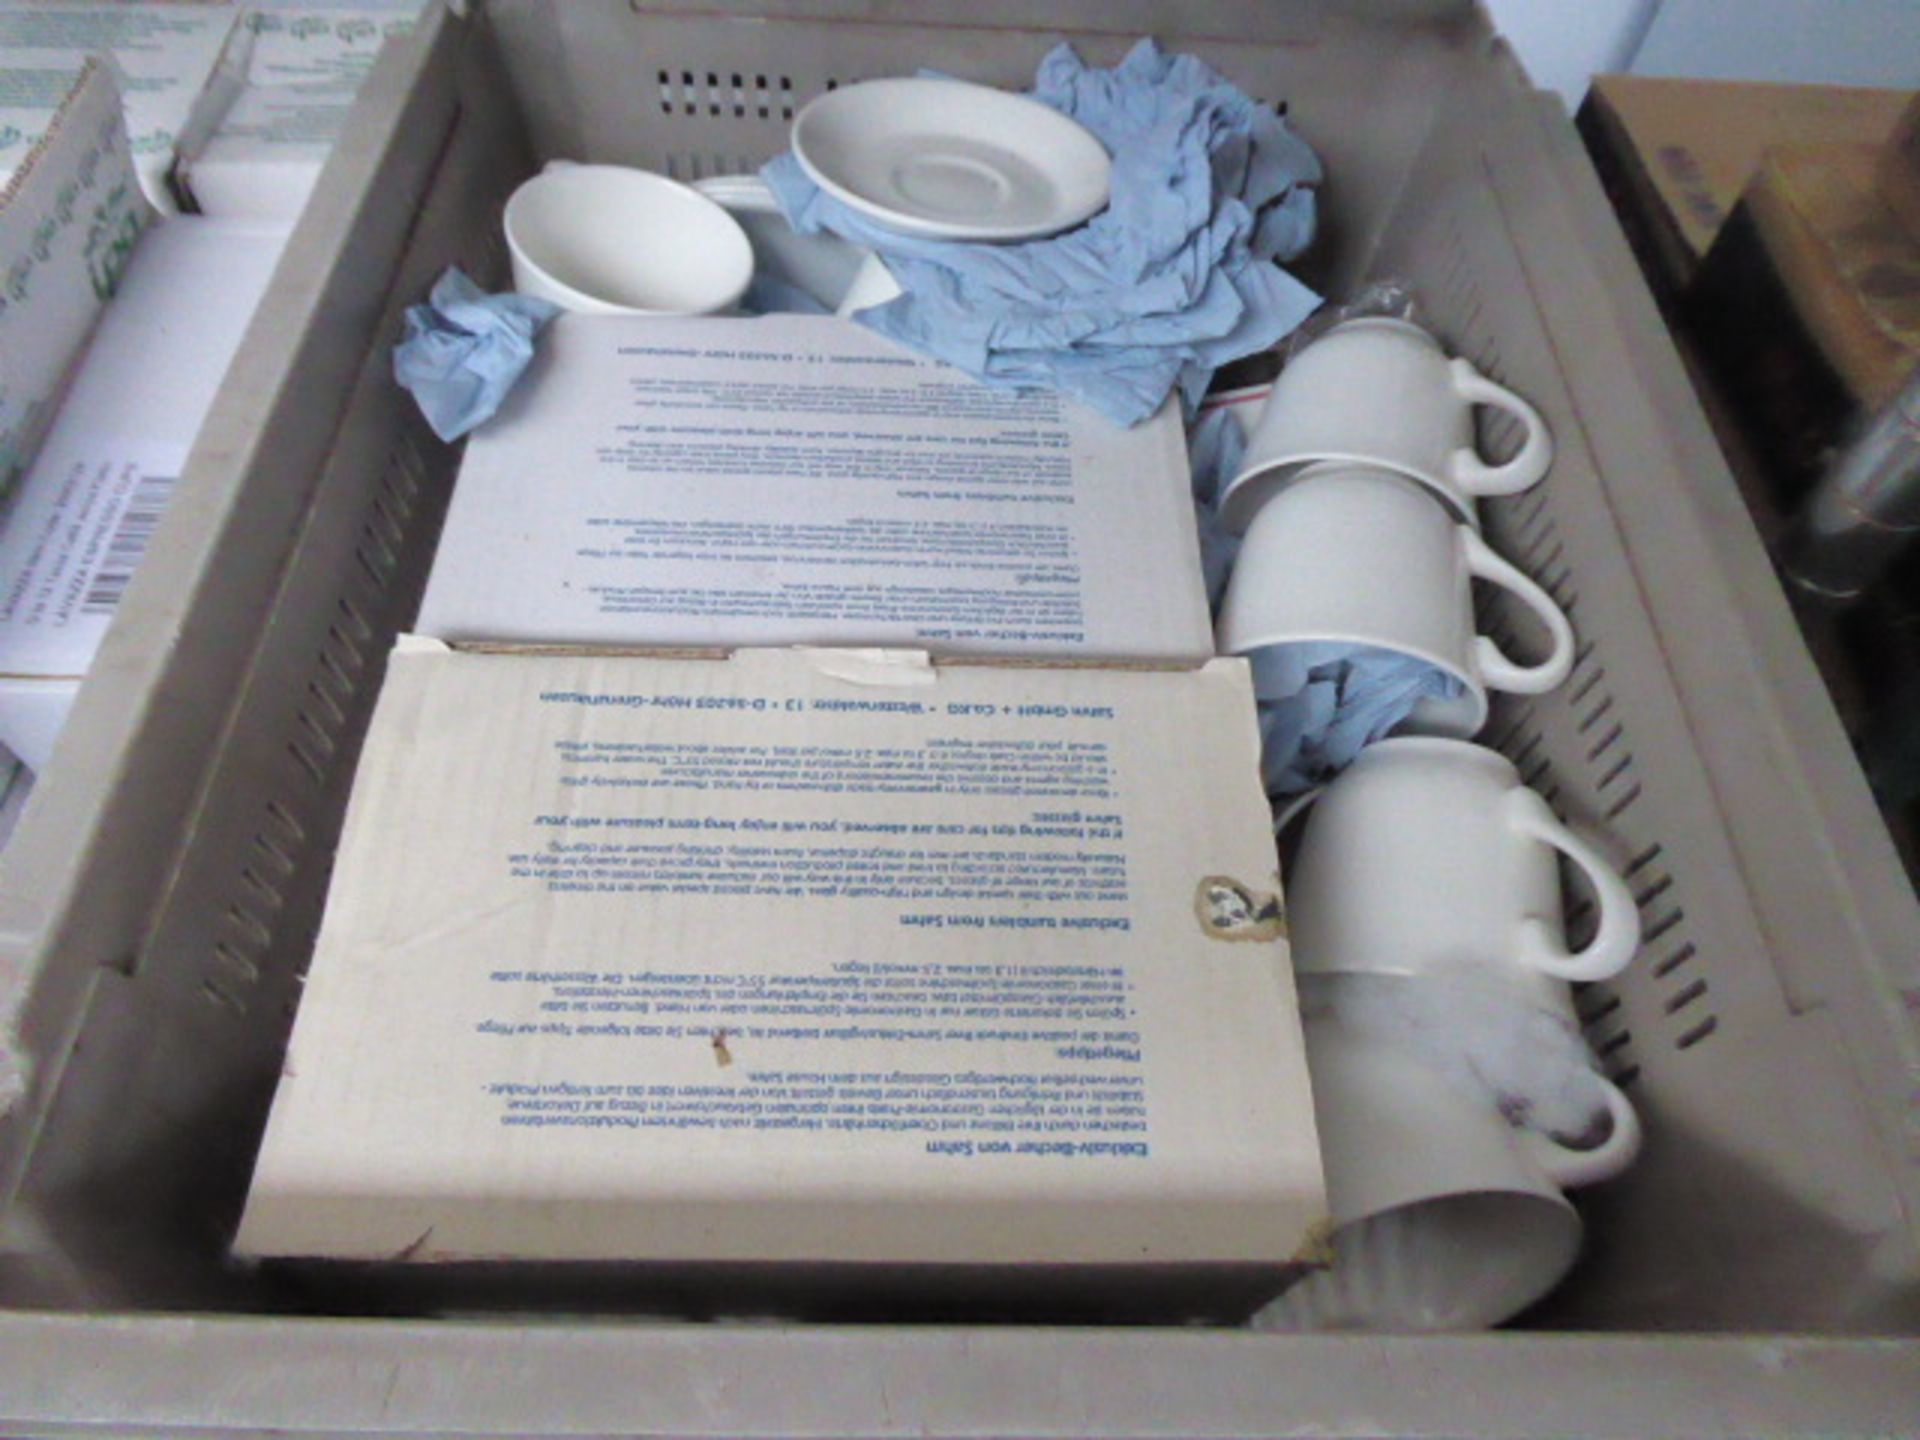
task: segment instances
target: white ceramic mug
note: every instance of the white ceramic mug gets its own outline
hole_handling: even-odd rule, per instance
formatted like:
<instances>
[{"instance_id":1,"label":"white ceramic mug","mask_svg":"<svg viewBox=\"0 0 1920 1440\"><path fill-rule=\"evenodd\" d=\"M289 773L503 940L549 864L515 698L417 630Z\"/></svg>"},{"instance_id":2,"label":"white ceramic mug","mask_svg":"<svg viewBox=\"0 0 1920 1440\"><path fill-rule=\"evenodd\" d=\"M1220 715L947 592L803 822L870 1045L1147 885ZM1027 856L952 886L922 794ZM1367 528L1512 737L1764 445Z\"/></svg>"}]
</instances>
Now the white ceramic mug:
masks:
<instances>
[{"instance_id":1,"label":"white ceramic mug","mask_svg":"<svg viewBox=\"0 0 1920 1440\"><path fill-rule=\"evenodd\" d=\"M1489 689L1537 695L1562 683L1572 668L1575 644L1571 627L1563 612L1537 584L1491 550L1475 531L1432 503L1413 482L1386 471L1338 463L1311 467L1264 505L1245 534L1221 607L1215 635L1221 653L1252 656L1259 691L1262 651L1294 642L1337 642L1375 647L1418 657L1459 680L1463 695L1455 702L1423 701L1405 727L1418 732L1471 736L1486 722ZM1536 665L1517 664L1475 629L1471 585L1477 577L1510 591L1543 624L1550 638L1550 653Z\"/></svg>"},{"instance_id":2,"label":"white ceramic mug","mask_svg":"<svg viewBox=\"0 0 1920 1440\"><path fill-rule=\"evenodd\" d=\"M1335 1223L1333 1264L1302 1279L1253 1318L1257 1328L1290 1331L1345 1329L1432 1331L1480 1329L1505 1321L1545 1295L1570 1269L1581 1244L1581 1222L1560 1188L1609 1178L1631 1162L1638 1136L1611 1138L1595 1151L1576 1151L1542 1135L1510 1126L1489 1104L1454 1087L1401 1049L1358 1034L1328 1015L1307 1017L1305 1039L1330 1210Z\"/></svg>"},{"instance_id":3,"label":"white ceramic mug","mask_svg":"<svg viewBox=\"0 0 1920 1440\"><path fill-rule=\"evenodd\" d=\"M722 312L736 306L753 276L753 251L744 230L722 207L690 187L658 174L625 167L557 162L516 189L505 207L504 226L517 291L549 300L570 311L599 314L691 315Z\"/></svg>"},{"instance_id":4,"label":"white ceramic mug","mask_svg":"<svg viewBox=\"0 0 1920 1440\"><path fill-rule=\"evenodd\" d=\"M752 248L756 280L773 282L801 291L829 311L839 304L872 252L828 232L804 233L792 229L767 183L755 174L730 174L694 181L693 189L722 207L742 227Z\"/></svg>"},{"instance_id":5,"label":"white ceramic mug","mask_svg":"<svg viewBox=\"0 0 1920 1440\"><path fill-rule=\"evenodd\" d=\"M1287 484L1302 466L1332 459L1380 467L1414 478L1447 503L1459 519L1471 519L1476 497L1514 494L1540 481L1552 461L1552 440L1544 420L1527 401L1484 376L1466 359L1449 359L1434 338L1416 324L1388 318L1363 318L1343 323L1300 351L1280 373L1252 434L1240 469L1223 494L1222 515L1229 527L1244 530L1268 495ZM1480 405L1514 416L1524 435L1516 454L1502 463L1487 462L1475 446L1473 416Z\"/></svg>"},{"instance_id":6,"label":"white ceramic mug","mask_svg":"<svg viewBox=\"0 0 1920 1440\"><path fill-rule=\"evenodd\" d=\"M1496 1109L1511 1124L1526 1126L1576 1146L1598 1134L1604 1137L1597 1165L1605 1172L1621 1152L1637 1152L1640 1136L1639 1118L1624 1091L1598 1069L1577 1019L1569 985L1508 961L1497 962L1523 981L1521 985L1494 983L1485 977L1432 973L1414 976L1343 972L1296 974L1302 1011L1328 1015L1356 1035L1403 1053ZM1538 986L1539 994L1529 994L1526 981Z\"/></svg>"},{"instance_id":7,"label":"white ceramic mug","mask_svg":"<svg viewBox=\"0 0 1920 1440\"><path fill-rule=\"evenodd\" d=\"M1560 981L1595 981L1616 975L1631 961L1641 938L1638 909L1622 878L1596 850L1562 823L1501 754L1467 742L1435 737L1393 737L1369 746L1340 776L1281 816L1282 825L1312 804L1286 884L1293 962L1298 973L1446 974L1505 984L1536 1000L1543 988L1526 970ZM1592 939L1576 952L1566 941L1556 853L1582 869L1594 893L1598 923Z\"/></svg>"}]
</instances>

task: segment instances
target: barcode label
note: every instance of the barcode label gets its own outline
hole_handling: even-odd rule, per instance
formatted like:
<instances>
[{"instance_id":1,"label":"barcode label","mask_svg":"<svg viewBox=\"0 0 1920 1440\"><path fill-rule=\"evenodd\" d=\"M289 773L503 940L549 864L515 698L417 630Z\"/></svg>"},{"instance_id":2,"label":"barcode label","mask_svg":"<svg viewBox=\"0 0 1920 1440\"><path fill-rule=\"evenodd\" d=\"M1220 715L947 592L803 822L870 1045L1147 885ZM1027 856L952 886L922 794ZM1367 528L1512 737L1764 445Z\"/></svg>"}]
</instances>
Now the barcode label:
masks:
<instances>
[{"instance_id":1,"label":"barcode label","mask_svg":"<svg viewBox=\"0 0 1920 1440\"><path fill-rule=\"evenodd\" d=\"M138 482L120 517L114 533L81 605L82 614L110 616L119 604L165 510L177 476L145 476Z\"/></svg>"}]
</instances>

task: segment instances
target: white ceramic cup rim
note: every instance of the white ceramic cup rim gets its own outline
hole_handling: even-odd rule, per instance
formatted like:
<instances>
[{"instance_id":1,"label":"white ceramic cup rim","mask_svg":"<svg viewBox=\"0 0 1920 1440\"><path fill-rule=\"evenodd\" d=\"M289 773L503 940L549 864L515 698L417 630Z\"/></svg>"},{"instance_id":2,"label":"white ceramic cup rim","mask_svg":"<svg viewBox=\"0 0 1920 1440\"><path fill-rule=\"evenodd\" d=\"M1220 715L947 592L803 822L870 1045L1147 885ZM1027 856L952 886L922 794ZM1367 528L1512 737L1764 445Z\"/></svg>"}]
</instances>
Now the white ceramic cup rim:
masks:
<instances>
[{"instance_id":1,"label":"white ceramic cup rim","mask_svg":"<svg viewBox=\"0 0 1920 1440\"><path fill-rule=\"evenodd\" d=\"M1375 455L1326 450L1308 455L1272 458L1238 473L1222 491L1219 506L1223 520L1238 533L1243 532L1262 503L1280 489L1290 487L1325 471L1335 472L1361 468L1415 483L1427 496L1443 506L1454 520L1479 531L1482 525L1472 496L1457 493L1450 484L1435 478L1432 473ZM1270 483L1263 494L1246 499L1244 494L1263 481Z\"/></svg>"},{"instance_id":2,"label":"white ceramic cup rim","mask_svg":"<svg viewBox=\"0 0 1920 1440\"><path fill-rule=\"evenodd\" d=\"M1236 533L1241 532L1273 489L1291 483L1302 469L1324 463L1368 466L1393 472L1422 484L1459 519L1479 529L1475 488L1427 464L1346 449L1316 448L1262 457L1245 466L1220 489L1218 507L1223 522ZM1544 433L1544 423L1522 397L1490 380L1464 360L1449 361L1440 339L1418 323L1392 316L1360 316L1337 323L1304 348L1309 351L1341 334L1381 333L1412 341L1445 364L1465 366L1481 384L1499 392L1533 418L1530 423ZM1250 449L1261 431L1265 411L1253 422ZM1479 404L1492 403L1488 396L1463 400L1469 412ZM1284 371L1274 390L1284 383Z\"/></svg>"},{"instance_id":3,"label":"white ceramic cup rim","mask_svg":"<svg viewBox=\"0 0 1920 1440\"><path fill-rule=\"evenodd\" d=\"M1435 699L1432 704L1451 707L1463 704L1469 705L1471 724L1467 734L1477 734L1489 718L1491 704L1487 687L1464 670L1459 663L1419 646L1397 643L1387 644L1373 638L1327 630L1311 634L1286 635L1252 642L1240 641L1231 653L1250 660L1258 651L1295 644L1336 644L1394 654L1421 661L1453 678L1461 687L1462 693L1450 700ZM1410 738L1454 739L1449 736L1423 737ZM1368 749L1387 742L1375 741ZM1455 743L1468 743L1463 736Z\"/></svg>"},{"instance_id":4,"label":"white ceramic cup rim","mask_svg":"<svg viewBox=\"0 0 1920 1440\"><path fill-rule=\"evenodd\" d=\"M1440 753L1468 759L1497 775L1512 785L1522 785L1518 770L1509 759L1498 751L1471 739L1432 735L1396 735L1381 739L1366 747L1360 759L1368 755L1406 753Z\"/></svg>"},{"instance_id":5,"label":"white ceramic cup rim","mask_svg":"<svg viewBox=\"0 0 1920 1440\"><path fill-rule=\"evenodd\" d=\"M1346 331L1379 329L1402 334L1419 340L1428 348L1439 353L1445 352L1437 338L1424 327L1412 321L1399 317L1384 315L1370 316L1364 315L1347 318L1331 326L1312 343L1318 343L1332 335Z\"/></svg>"},{"instance_id":6,"label":"white ceramic cup rim","mask_svg":"<svg viewBox=\"0 0 1920 1440\"><path fill-rule=\"evenodd\" d=\"M1523 785L1516 767L1503 754L1471 738L1421 733L1388 735L1367 745L1353 763L1358 766L1368 755L1407 753L1433 753L1457 755L1470 759L1511 785ZM1326 788L1325 782L1290 798L1275 819L1273 827L1276 836L1282 835L1294 822L1307 814ZM1396 974L1411 977L1425 972L1409 970L1382 969L1366 973Z\"/></svg>"}]
</instances>

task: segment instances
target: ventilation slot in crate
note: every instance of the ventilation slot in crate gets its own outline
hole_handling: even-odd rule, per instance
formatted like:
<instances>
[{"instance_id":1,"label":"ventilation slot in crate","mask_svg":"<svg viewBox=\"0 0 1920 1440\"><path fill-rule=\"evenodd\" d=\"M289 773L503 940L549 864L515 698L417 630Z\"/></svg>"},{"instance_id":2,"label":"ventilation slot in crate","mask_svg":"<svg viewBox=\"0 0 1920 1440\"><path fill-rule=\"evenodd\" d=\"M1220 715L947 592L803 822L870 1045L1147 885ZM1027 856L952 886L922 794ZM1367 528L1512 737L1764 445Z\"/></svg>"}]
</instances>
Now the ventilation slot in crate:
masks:
<instances>
[{"instance_id":1,"label":"ventilation slot in crate","mask_svg":"<svg viewBox=\"0 0 1920 1440\"><path fill-rule=\"evenodd\" d=\"M656 75L660 112L666 116L750 118L783 123L791 122L796 112L796 91L791 75L752 73L733 70L657 70ZM828 80L828 89L838 82Z\"/></svg>"},{"instance_id":2,"label":"ventilation slot in crate","mask_svg":"<svg viewBox=\"0 0 1920 1440\"><path fill-rule=\"evenodd\" d=\"M1476 441L1481 454L1494 463L1504 463L1518 453L1525 439L1525 432L1519 420L1509 411L1483 406L1475 411ZM1480 372L1496 383L1510 388L1497 340L1487 331L1469 348L1459 352L1471 361ZM1475 319L1479 319L1479 310L1469 307Z\"/></svg>"},{"instance_id":3,"label":"ventilation slot in crate","mask_svg":"<svg viewBox=\"0 0 1920 1440\"><path fill-rule=\"evenodd\" d=\"M1622 999L1606 984L1592 983L1574 986L1576 1017L1603 1072L1616 1084L1624 1088L1634 1083L1641 1072L1632 1055L1632 1031L1626 1027Z\"/></svg>"},{"instance_id":4,"label":"ventilation slot in crate","mask_svg":"<svg viewBox=\"0 0 1920 1440\"><path fill-rule=\"evenodd\" d=\"M1621 1028L1608 1034L1588 1034L1595 1058L1604 1074L1623 1089L1633 1084L1640 1074L1640 1068L1632 1059L1632 1033L1629 1029Z\"/></svg>"},{"instance_id":5,"label":"ventilation slot in crate","mask_svg":"<svg viewBox=\"0 0 1920 1440\"><path fill-rule=\"evenodd\" d=\"M687 184L719 176L732 176L756 173L764 160L741 153L703 152L680 152L667 155L664 161L664 172L671 178Z\"/></svg>"},{"instance_id":6,"label":"ventilation slot in crate","mask_svg":"<svg viewBox=\"0 0 1920 1440\"><path fill-rule=\"evenodd\" d=\"M213 944L200 989L207 1002L242 1017L274 949L280 919L287 906L287 894L308 851L310 826L302 817L330 786L365 696L364 676L371 656L387 639L368 616L385 612L385 602L418 516L427 475L426 458L411 437L404 437L388 454L384 473L366 506L354 552L356 566L316 652L292 717L285 748L298 782L264 805L231 892L225 919Z\"/></svg>"},{"instance_id":7,"label":"ventilation slot in crate","mask_svg":"<svg viewBox=\"0 0 1920 1440\"><path fill-rule=\"evenodd\" d=\"M1458 354L1471 354L1476 344L1483 347L1491 343L1490 333L1484 322L1486 306L1468 257L1468 247L1457 217L1449 214L1429 240L1428 253L1445 257L1435 282L1422 287L1427 293L1421 297L1432 301L1432 315L1445 318L1450 333L1440 336Z\"/></svg>"},{"instance_id":8,"label":"ventilation slot in crate","mask_svg":"<svg viewBox=\"0 0 1920 1440\"><path fill-rule=\"evenodd\" d=\"M251 904L238 899L227 907L221 928L223 933L212 945L209 965L201 980L200 995L210 1005L228 1012L237 1019L247 1013L247 995L260 978L261 964L272 941L272 927Z\"/></svg>"},{"instance_id":9,"label":"ventilation slot in crate","mask_svg":"<svg viewBox=\"0 0 1920 1440\"><path fill-rule=\"evenodd\" d=\"M1638 1012L1643 1026L1667 1031L1676 1049L1690 1049L1717 1029L1709 981L1699 975L1676 879L1661 842L1635 834L1637 804L1644 793L1626 717L1608 680L1607 667L1591 639L1579 638L1571 674L1558 696L1571 717L1571 737L1558 728L1553 754L1577 776L1586 817L1633 851L1622 871L1639 911L1643 937L1630 974L1636 993L1650 994L1650 1004ZM1551 513L1552 476L1533 491L1507 503L1507 553L1573 617L1579 600L1571 555ZM1558 811L1562 780L1548 756L1547 734L1530 703L1507 709L1505 728L1487 738ZM1626 1052L1631 1033L1624 1028L1595 1028L1615 1018L1620 1004L1588 999L1581 1010L1591 1043L1617 1081L1622 1070L1636 1070ZM1483 624L1495 642L1512 653L1518 636L1517 607L1497 595L1487 597ZM1583 886L1568 890L1568 940L1577 947L1591 939L1598 919Z\"/></svg>"}]
</instances>

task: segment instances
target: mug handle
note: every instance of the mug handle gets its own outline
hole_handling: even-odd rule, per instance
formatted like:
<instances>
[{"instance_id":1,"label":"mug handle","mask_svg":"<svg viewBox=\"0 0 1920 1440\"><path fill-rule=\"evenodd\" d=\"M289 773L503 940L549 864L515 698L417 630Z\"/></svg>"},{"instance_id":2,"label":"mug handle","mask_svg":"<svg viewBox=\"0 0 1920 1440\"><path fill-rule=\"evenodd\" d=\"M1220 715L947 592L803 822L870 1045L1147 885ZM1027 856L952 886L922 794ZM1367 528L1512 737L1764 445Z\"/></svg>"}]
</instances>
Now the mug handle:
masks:
<instances>
[{"instance_id":1,"label":"mug handle","mask_svg":"<svg viewBox=\"0 0 1920 1440\"><path fill-rule=\"evenodd\" d=\"M1619 1087L1603 1076L1597 1076L1603 1089L1612 1129L1606 1141L1592 1150L1575 1150L1561 1144L1551 1136L1534 1130L1522 1130L1523 1143L1547 1177L1562 1188L1574 1188L1610 1179L1627 1169L1641 1150L1643 1131L1635 1109Z\"/></svg>"},{"instance_id":2,"label":"mug handle","mask_svg":"<svg viewBox=\"0 0 1920 1440\"><path fill-rule=\"evenodd\" d=\"M1571 982L1605 980L1621 972L1633 958L1641 940L1638 908L1624 881L1598 852L1561 823L1537 792L1520 785L1508 794L1509 820L1514 829L1561 852L1582 869L1593 889L1599 919L1594 937L1580 952L1569 951L1556 927L1540 916L1529 916L1522 921L1519 959L1551 977Z\"/></svg>"},{"instance_id":3,"label":"mug handle","mask_svg":"<svg viewBox=\"0 0 1920 1440\"><path fill-rule=\"evenodd\" d=\"M1488 465L1470 445L1455 451L1449 463L1452 479L1467 493L1478 496L1510 495L1528 489L1544 477L1552 461L1553 451L1551 435L1538 411L1520 396L1482 375L1468 360L1455 357L1449 365L1454 392L1471 405L1485 405L1511 414L1525 430L1525 438L1517 454L1500 465Z\"/></svg>"},{"instance_id":4,"label":"mug handle","mask_svg":"<svg viewBox=\"0 0 1920 1440\"><path fill-rule=\"evenodd\" d=\"M1491 687L1512 693L1541 694L1565 682L1574 663L1575 642L1571 626L1563 611L1540 586L1492 550L1470 527L1462 525L1459 530L1469 572L1515 594L1540 620L1549 632L1553 644L1549 656L1537 665L1523 666L1509 659L1489 637L1477 636L1475 644L1475 661L1484 680Z\"/></svg>"}]
</instances>

